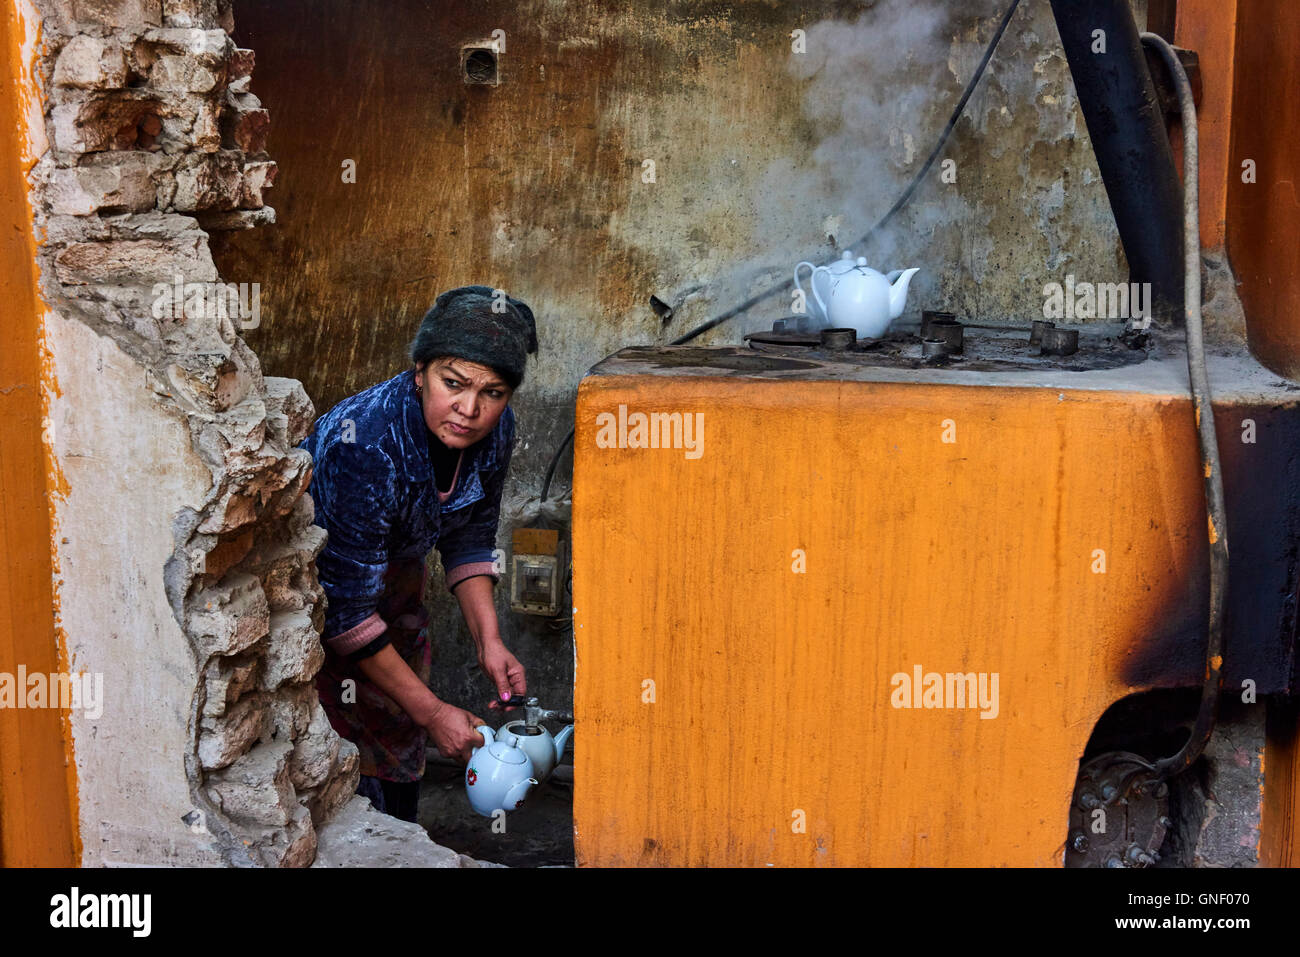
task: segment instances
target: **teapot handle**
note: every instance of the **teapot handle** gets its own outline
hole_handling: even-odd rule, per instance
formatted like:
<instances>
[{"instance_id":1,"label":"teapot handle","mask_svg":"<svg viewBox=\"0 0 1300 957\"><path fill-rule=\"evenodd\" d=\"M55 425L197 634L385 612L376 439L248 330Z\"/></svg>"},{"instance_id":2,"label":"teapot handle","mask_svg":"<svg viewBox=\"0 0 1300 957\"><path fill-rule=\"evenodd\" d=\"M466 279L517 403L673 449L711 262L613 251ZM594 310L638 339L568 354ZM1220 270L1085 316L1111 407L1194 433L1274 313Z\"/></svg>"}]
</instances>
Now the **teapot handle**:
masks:
<instances>
[{"instance_id":1,"label":"teapot handle","mask_svg":"<svg viewBox=\"0 0 1300 957\"><path fill-rule=\"evenodd\" d=\"M494 734L491 728L485 725L480 725L474 729L483 735L484 741L484 746L494 742ZM478 752L482 748L472 748L471 757Z\"/></svg>"},{"instance_id":2,"label":"teapot handle","mask_svg":"<svg viewBox=\"0 0 1300 957\"><path fill-rule=\"evenodd\" d=\"M815 272L817 267L810 262L804 261L800 261L796 266L794 270L794 283L797 290L804 296L805 303L806 305L807 295L803 290L799 280L799 270L806 266L811 272Z\"/></svg>"},{"instance_id":3,"label":"teapot handle","mask_svg":"<svg viewBox=\"0 0 1300 957\"><path fill-rule=\"evenodd\" d=\"M817 290L815 279L818 272L825 272L829 275L831 275L829 267L825 266L819 266L814 269L810 279L810 286L815 300L824 318L829 322L829 314L826 306Z\"/></svg>"}]
</instances>

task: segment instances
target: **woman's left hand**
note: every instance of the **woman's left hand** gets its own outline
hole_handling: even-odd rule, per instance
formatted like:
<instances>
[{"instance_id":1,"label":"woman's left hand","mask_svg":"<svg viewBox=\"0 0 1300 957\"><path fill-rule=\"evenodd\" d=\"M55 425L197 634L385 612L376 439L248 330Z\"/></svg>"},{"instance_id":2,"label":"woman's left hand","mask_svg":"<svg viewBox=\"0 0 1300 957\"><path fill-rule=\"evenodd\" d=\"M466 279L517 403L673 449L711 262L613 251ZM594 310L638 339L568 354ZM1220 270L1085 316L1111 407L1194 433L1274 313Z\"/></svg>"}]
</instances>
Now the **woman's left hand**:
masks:
<instances>
[{"instance_id":1,"label":"woman's left hand","mask_svg":"<svg viewBox=\"0 0 1300 957\"><path fill-rule=\"evenodd\" d=\"M479 652L479 664L497 688L498 698L491 703L489 707L499 710L505 702L525 696L527 688L524 667L499 639L485 641Z\"/></svg>"}]
</instances>

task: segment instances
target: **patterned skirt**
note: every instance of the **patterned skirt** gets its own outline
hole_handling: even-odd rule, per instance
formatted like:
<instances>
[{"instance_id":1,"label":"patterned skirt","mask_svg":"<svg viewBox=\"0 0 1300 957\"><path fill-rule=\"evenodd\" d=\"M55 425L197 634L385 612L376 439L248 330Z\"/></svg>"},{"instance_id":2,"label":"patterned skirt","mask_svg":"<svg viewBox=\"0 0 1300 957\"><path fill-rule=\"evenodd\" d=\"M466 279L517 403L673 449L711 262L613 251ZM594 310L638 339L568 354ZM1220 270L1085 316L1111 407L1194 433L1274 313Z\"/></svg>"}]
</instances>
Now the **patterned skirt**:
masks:
<instances>
[{"instance_id":1,"label":"patterned skirt","mask_svg":"<svg viewBox=\"0 0 1300 957\"><path fill-rule=\"evenodd\" d=\"M428 735L395 701L365 677L358 664L332 652L326 645L326 660L315 680L322 706L336 732L359 747L361 774L395 782L411 782L423 779ZM428 615L422 601L426 574L424 561L404 560L390 563L385 579L385 590L376 610L388 625L387 634L395 651L427 686L431 675L432 651L427 634Z\"/></svg>"}]
</instances>

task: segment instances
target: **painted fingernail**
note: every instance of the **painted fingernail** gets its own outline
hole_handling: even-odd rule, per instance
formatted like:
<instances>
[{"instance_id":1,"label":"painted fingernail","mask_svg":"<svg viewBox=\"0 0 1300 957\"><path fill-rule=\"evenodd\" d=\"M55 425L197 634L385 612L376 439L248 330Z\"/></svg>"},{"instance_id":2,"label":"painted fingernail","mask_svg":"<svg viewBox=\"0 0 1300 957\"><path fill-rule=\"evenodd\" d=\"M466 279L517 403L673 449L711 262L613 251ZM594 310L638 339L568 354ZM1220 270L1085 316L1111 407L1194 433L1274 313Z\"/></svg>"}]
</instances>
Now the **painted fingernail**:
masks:
<instances>
[{"instance_id":1,"label":"painted fingernail","mask_svg":"<svg viewBox=\"0 0 1300 957\"><path fill-rule=\"evenodd\" d=\"M502 700L506 701L510 700L511 696L510 692L503 692L501 695Z\"/></svg>"}]
</instances>

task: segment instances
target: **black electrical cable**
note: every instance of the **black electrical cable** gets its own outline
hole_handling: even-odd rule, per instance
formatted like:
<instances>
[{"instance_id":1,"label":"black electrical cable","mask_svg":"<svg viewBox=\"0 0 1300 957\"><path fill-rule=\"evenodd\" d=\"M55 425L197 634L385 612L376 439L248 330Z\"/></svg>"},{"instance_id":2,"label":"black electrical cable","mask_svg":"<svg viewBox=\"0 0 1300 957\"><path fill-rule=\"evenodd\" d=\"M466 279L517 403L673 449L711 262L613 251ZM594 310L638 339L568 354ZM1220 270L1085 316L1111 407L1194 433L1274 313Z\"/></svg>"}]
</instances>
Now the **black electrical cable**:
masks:
<instances>
[{"instance_id":1,"label":"black electrical cable","mask_svg":"<svg viewBox=\"0 0 1300 957\"><path fill-rule=\"evenodd\" d=\"M540 501L544 503L547 499L554 474L564 450L574 438L575 434L575 429L570 431L557 450L550 463L545 478L541 493Z\"/></svg>"},{"instance_id":2,"label":"black electrical cable","mask_svg":"<svg viewBox=\"0 0 1300 957\"><path fill-rule=\"evenodd\" d=\"M891 208L853 245L860 247L889 222L911 197L931 168L947 142L985 70L1021 0L1012 0L1003 16L978 65L930 154ZM792 279L772 286L671 341L669 345L681 345L779 293L789 289L793 283ZM574 437L574 432L570 431L550 462L540 501L546 501L552 476L565 449Z\"/></svg>"},{"instance_id":3,"label":"black electrical cable","mask_svg":"<svg viewBox=\"0 0 1300 957\"><path fill-rule=\"evenodd\" d=\"M1021 0L1012 0L973 75L930 154L894 204L853 246L860 247L869 241L873 235L886 226L911 197L938 158L985 70ZM671 341L670 345L680 345L748 310L759 303L793 286L793 277L761 292Z\"/></svg>"},{"instance_id":4,"label":"black electrical cable","mask_svg":"<svg viewBox=\"0 0 1300 957\"><path fill-rule=\"evenodd\" d=\"M1201 305L1200 254L1198 191L1198 146L1197 119L1191 85L1173 48L1156 33L1141 33L1141 41L1159 51L1177 88L1184 136L1183 163L1184 220L1184 312L1188 370L1199 443L1206 504L1210 559L1209 604L1204 680L1198 714L1189 738L1175 755L1155 762L1157 776L1165 780L1190 768L1204 750L1216 725L1221 689L1229 560L1225 501L1203 339Z\"/></svg>"}]
</instances>

